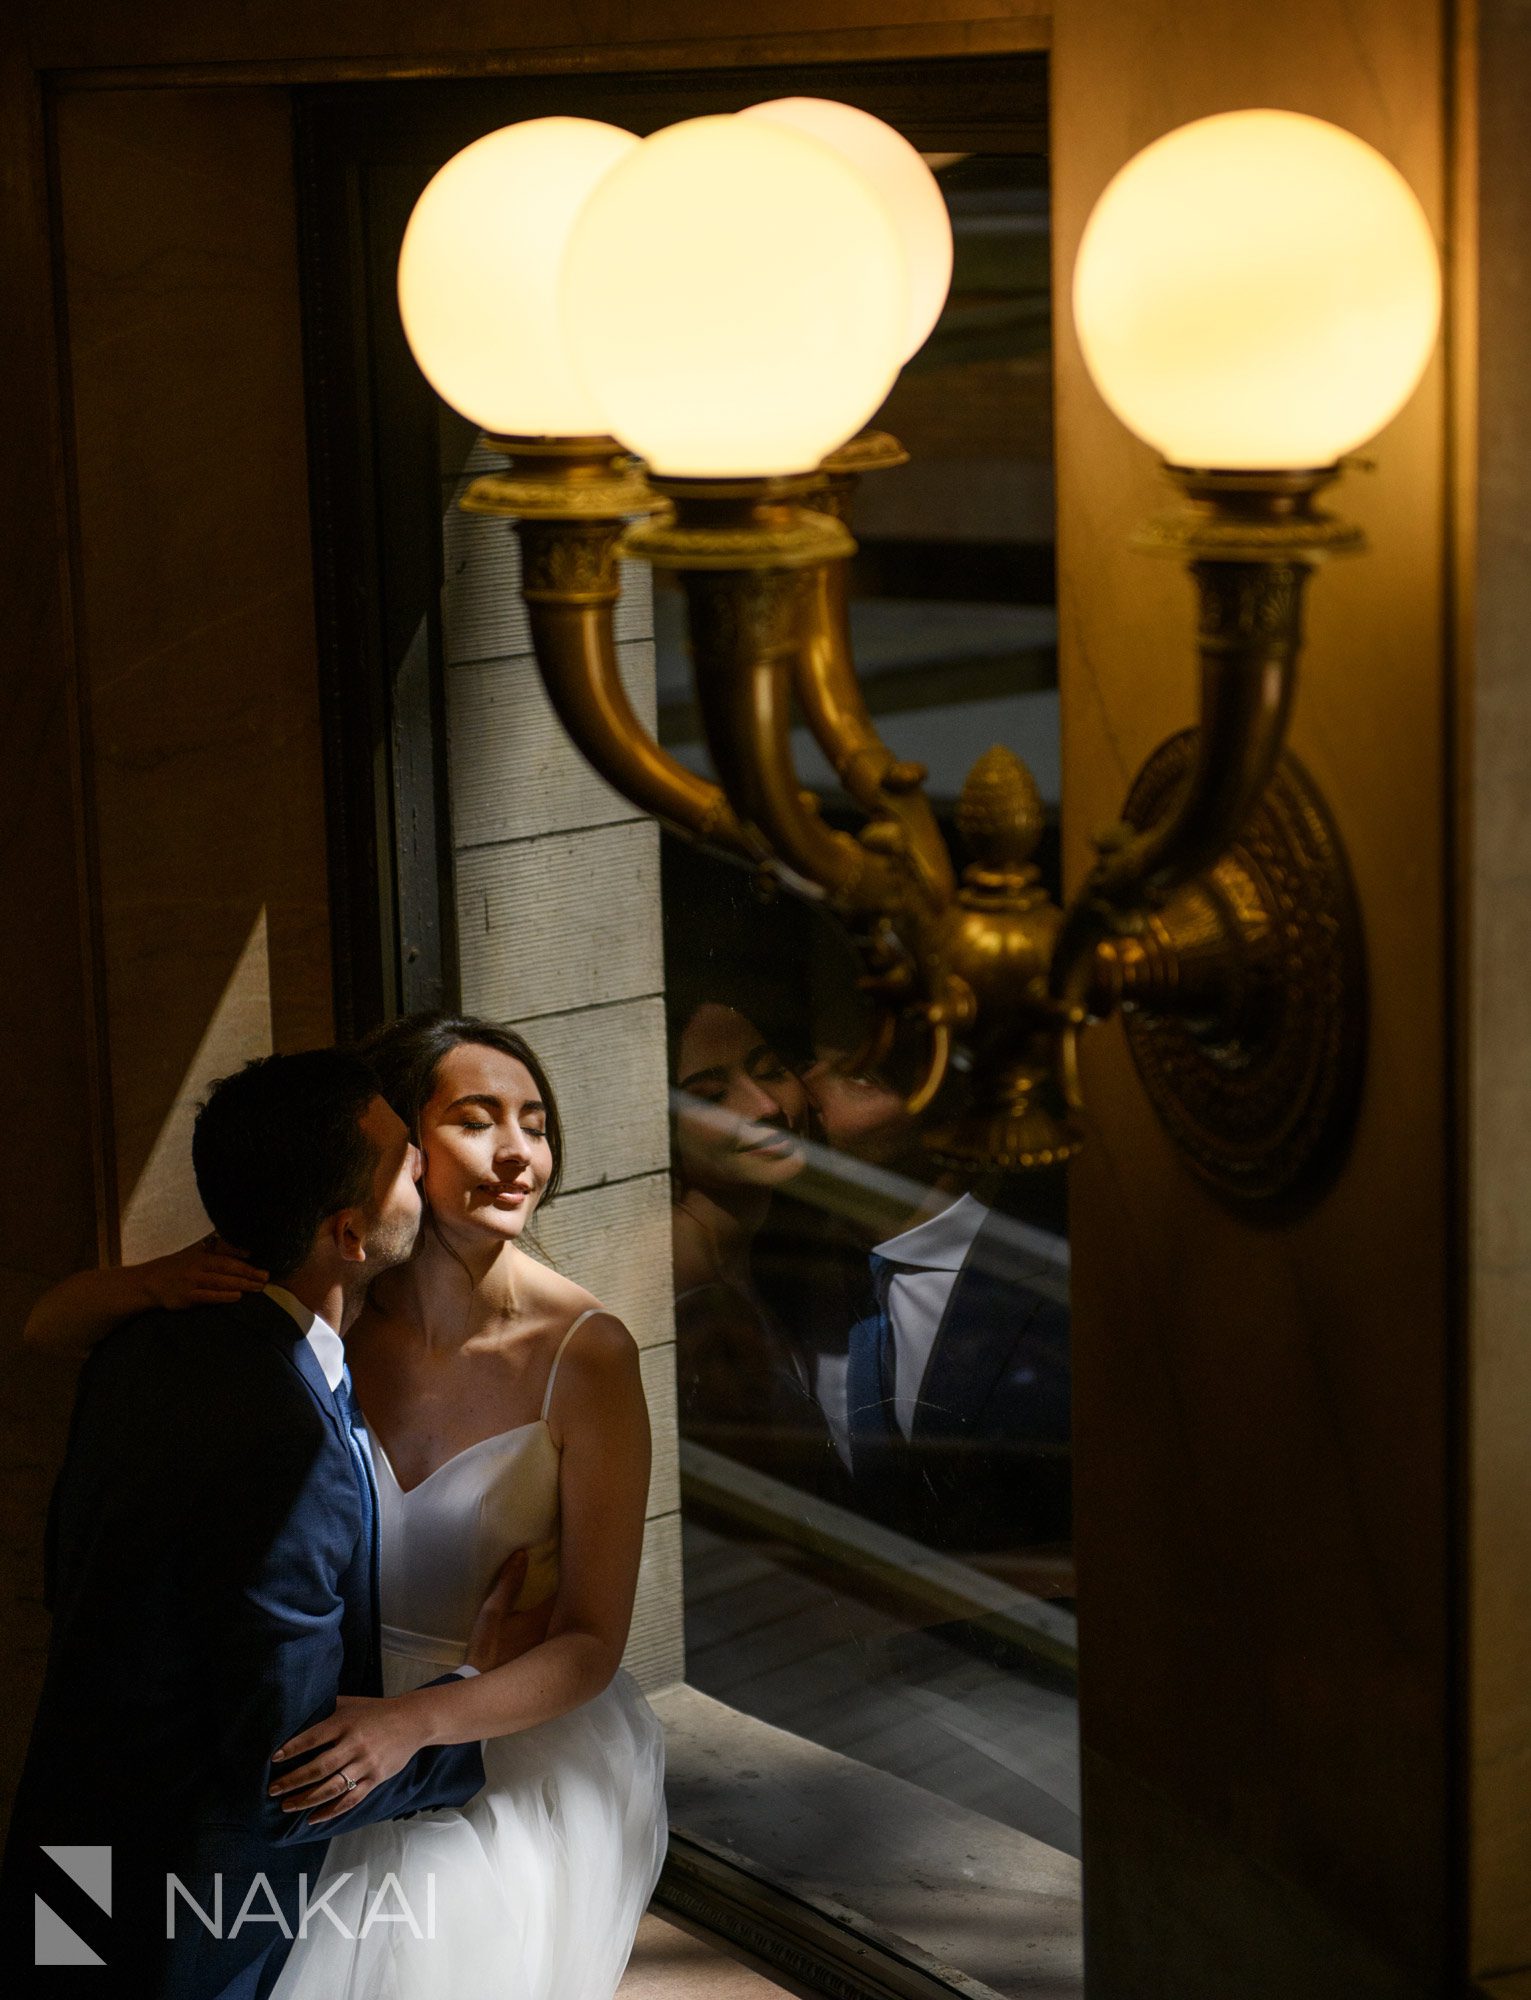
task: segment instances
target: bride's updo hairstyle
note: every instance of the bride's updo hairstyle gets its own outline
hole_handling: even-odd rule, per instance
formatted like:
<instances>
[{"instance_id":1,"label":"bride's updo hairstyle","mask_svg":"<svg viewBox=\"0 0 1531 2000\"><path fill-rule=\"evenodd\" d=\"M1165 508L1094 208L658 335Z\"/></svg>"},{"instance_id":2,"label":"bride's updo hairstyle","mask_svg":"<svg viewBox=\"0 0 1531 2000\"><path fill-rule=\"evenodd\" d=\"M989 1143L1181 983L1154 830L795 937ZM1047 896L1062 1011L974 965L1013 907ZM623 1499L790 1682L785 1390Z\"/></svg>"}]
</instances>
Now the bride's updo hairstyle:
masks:
<instances>
[{"instance_id":1,"label":"bride's updo hairstyle","mask_svg":"<svg viewBox=\"0 0 1531 2000\"><path fill-rule=\"evenodd\" d=\"M564 1162L564 1137L555 1094L541 1060L520 1034L487 1019L432 1010L414 1013L371 1031L358 1046L358 1052L377 1075L385 1098L407 1127L412 1141L420 1145L423 1111L435 1092L440 1065L454 1048L465 1045L485 1046L519 1062L528 1072L545 1107L547 1132L553 1168L538 1205L539 1213L558 1193Z\"/></svg>"}]
</instances>

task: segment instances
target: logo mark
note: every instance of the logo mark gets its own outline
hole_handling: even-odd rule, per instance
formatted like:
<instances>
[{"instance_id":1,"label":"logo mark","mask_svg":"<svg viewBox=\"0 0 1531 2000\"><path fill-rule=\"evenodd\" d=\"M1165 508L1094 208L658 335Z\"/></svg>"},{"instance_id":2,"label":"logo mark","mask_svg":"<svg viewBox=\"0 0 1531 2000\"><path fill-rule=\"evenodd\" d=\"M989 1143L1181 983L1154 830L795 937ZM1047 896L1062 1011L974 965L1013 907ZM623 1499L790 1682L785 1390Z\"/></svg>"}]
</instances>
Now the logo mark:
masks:
<instances>
[{"instance_id":1,"label":"logo mark","mask_svg":"<svg viewBox=\"0 0 1531 2000\"><path fill-rule=\"evenodd\" d=\"M72 1891L81 1891L89 1902L110 1918L112 1898L112 1852L109 1846L65 1845L43 1845L41 1851L66 1880L55 1885L50 1879L48 1892L71 1906L78 1900ZM105 1960L72 1926L79 1919L72 1907L69 1923L40 1894L34 1896L34 1964L38 1966L104 1966Z\"/></svg>"}]
</instances>

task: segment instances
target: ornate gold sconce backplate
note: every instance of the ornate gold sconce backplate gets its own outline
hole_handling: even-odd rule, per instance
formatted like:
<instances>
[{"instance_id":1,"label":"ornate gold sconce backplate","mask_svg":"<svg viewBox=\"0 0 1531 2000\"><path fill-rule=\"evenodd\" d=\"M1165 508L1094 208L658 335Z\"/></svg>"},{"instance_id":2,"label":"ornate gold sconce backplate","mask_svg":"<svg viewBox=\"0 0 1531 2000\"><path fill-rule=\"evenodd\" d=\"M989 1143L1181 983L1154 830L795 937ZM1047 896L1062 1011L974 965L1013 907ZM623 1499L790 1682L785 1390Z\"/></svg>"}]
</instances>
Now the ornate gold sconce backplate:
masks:
<instances>
[{"instance_id":1,"label":"ornate gold sconce backplate","mask_svg":"<svg viewBox=\"0 0 1531 2000\"><path fill-rule=\"evenodd\" d=\"M1342 1158L1361 1082L1366 1016L1365 972L1358 907L1344 853L1323 801L1299 762L1288 752L1223 859L1146 924L1142 937L1116 946L1125 956L1122 1013L1128 1047L1156 1111L1191 1166L1224 1197L1276 1207L1314 1192ZM1144 829L1168 812L1195 759L1195 730L1169 738L1147 761L1129 791L1123 818ZM1152 988L1152 959L1184 969L1202 954L1222 968L1223 1003L1198 1014L1154 1010L1134 1003L1134 985Z\"/></svg>"}]
</instances>

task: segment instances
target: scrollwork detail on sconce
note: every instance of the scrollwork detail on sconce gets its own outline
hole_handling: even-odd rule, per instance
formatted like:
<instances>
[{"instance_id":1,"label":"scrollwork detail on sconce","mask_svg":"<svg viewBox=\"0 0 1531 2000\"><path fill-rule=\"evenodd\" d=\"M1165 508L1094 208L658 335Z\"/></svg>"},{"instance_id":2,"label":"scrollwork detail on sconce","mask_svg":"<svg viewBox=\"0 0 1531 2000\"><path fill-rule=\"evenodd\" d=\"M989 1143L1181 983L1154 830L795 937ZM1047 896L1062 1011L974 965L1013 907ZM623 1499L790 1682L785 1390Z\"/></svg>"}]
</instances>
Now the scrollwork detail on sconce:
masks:
<instances>
[{"instance_id":1,"label":"scrollwork detail on sconce","mask_svg":"<svg viewBox=\"0 0 1531 2000\"><path fill-rule=\"evenodd\" d=\"M615 602L621 588L617 549L621 525L599 520L573 524L532 520L522 526L522 594L529 603L541 600Z\"/></svg>"},{"instance_id":2,"label":"scrollwork detail on sconce","mask_svg":"<svg viewBox=\"0 0 1531 2000\"><path fill-rule=\"evenodd\" d=\"M792 656L795 651L802 605L808 579L800 567L778 570L700 571L688 593L690 643L697 658L708 663L737 658L746 649Z\"/></svg>"},{"instance_id":3,"label":"scrollwork detail on sconce","mask_svg":"<svg viewBox=\"0 0 1531 2000\"><path fill-rule=\"evenodd\" d=\"M1301 594L1307 567L1280 561L1270 565L1214 563L1197 563L1193 569L1199 600L1198 637L1204 642L1232 641L1242 645L1271 639L1297 630Z\"/></svg>"}]
</instances>

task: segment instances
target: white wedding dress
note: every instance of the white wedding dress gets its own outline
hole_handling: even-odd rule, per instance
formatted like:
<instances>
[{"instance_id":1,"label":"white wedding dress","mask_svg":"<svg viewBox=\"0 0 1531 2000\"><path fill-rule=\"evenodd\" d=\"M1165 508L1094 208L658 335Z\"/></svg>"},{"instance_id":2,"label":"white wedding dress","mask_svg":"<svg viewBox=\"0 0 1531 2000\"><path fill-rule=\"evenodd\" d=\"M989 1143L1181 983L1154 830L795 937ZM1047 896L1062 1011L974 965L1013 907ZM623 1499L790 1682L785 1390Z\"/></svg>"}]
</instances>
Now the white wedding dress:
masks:
<instances>
[{"instance_id":1,"label":"white wedding dress","mask_svg":"<svg viewBox=\"0 0 1531 2000\"><path fill-rule=\"evenodd\" d=\"M348 1875L325 1903L293 1943L271 2000L611 2000L660 1870L667 1838L662 1727L632 1678L621 1669L601 1695L561 1716L484 1743L485 1785L467 1805L357 1829L334 1838L308 1902L315 1907L340 1875ZM558 1360L585 1313L570 1326L555 1356L538 1420L467 1447L407 1492L400 1488L383 1450L372 1440L380 1507L384 1692L397 1695L462 1664L476 1614L507 1554L524 1545L532 1551L519 1605L532 1606L551 1594L557 1582L559 1456L546 1422Z\"/></svg>"}]
</instances>

